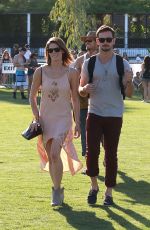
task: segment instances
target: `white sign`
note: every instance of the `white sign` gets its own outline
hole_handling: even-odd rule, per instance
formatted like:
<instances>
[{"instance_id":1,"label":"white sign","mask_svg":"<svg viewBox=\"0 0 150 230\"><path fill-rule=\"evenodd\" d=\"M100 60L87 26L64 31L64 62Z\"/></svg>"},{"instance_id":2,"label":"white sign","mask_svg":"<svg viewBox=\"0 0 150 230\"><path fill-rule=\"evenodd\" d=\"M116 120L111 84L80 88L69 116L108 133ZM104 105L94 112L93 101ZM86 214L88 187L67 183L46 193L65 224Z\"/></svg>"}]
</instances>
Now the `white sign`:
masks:
<instances>
[{"instance_id":1,"label":"white sign","mask_svg":"<svg viewBox=\"0 0 150 230\"><path fill-rule=\"evenodd\" d=\"M2 63L2 73L5 74L14 74L16 71L16 67L12 64L14 63Z\"/></svg>"}]
</instances>

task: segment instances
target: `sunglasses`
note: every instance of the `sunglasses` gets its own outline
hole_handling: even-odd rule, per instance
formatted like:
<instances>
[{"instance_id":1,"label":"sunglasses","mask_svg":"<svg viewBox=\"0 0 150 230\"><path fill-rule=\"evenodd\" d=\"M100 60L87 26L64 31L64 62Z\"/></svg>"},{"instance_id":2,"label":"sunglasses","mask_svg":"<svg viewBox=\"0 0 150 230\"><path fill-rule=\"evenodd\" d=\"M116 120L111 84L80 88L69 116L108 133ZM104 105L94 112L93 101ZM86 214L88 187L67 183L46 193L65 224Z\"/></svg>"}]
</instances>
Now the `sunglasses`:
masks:
<instances>
[{"instance_id":1,"label":"sunglasses","mask_svg":"<svg viewBox=\"0 0 150 230\"><path fill-rule=\"evenodd\" d=\"M113 39L112 37L109 37L105 38L98 38L98 39L100 43L104 43L105 41L109 43L111 43Z\"/></svg>"},{"instance_id":2,"label":"sunglasses","mask_svg":"<svg viewBox=\"0 0 150 230\"><path fill-rule=\"evenodd\" d=\"M88 43L86 42L90 43L94 40L86 40L85 43Z\"/></svg>"},{"instance_id":3,"label":"sunglasses","mask_svg":"<svg viewBox=\"0 0 150 230\"><path fill-rule=\"evenodd\" d=\"M61 49L58 47L56 48L51 48L47 49L48 53L52 53L53 51L58 52L60 52Z\"/></svg>"}]
</instances>

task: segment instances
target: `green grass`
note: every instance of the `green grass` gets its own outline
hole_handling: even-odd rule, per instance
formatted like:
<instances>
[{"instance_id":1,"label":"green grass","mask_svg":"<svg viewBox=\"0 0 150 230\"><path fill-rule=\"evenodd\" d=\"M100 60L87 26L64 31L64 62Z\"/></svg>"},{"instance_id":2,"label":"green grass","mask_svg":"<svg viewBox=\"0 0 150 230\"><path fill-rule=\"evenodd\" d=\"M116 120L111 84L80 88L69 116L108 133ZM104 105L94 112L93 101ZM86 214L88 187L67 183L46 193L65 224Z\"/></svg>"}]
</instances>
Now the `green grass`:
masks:
<instances>
[{"instance_id":1,"label":"green grass","mask_svg":"<svg viewBox=\"0 0 150 230\"><path fill-rule=\"evenodd\" d=\"M138 98L138 94L134 95L133 100L125 100L125 109L124 120L118 152L119 164L119 168L117 180L118 184L114 192L114 196L115 206L108 208L102 206L105 191L104 180L104 168L102 164L104 154L102 150L100 158L100 173L99 180L100 192L98 195L98 201L96 207L88 207L86 199L90 184L89 178L80 173L72 177L69 173L65 173L63 179L63 185L65 188L65 206L52 208L50 205L51 182L48 173L42 173L39 168L39 158L36 152L36 140L27 141L21 137L20 133L25 129L32 118L31 111L29 104L20 99L19 92L16 100L12 100L12 90L0 89L0 186L1 190L0 195L0 230L64 230L68 229L89 230L110 230L115 229L119 230L126 229L131 230L142 229L140 230L150 229L150 169L149 165L150 141L150 104L142 103ZM81 156L81 151L80 140L76 140L75 143L81 160L84 162Z\"/></svg>"}]
</instances>

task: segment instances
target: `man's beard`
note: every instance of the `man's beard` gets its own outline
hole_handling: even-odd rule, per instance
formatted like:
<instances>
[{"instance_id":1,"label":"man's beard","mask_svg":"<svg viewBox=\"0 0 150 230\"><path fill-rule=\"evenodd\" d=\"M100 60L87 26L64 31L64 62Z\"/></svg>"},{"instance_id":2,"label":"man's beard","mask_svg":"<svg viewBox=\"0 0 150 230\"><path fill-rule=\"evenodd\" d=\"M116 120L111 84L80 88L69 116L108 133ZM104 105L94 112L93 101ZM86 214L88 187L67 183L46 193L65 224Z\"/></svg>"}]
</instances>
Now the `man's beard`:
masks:
<instances>
[{"instance_id":1,"label":"man's beard","mask_svg":"<svg viewBox=\"0 0 150 230\"><path fill-rule=\"evenodd\" d=\"M88 47L86 47L86 51L91 51L92 49Z\"/></svg>"},{"instance_id":2,"label":"man's beard","mask_svg":"<svg viewBox=\"0 0 150 230\"><path fill-rule=\"evenodd\" d=\"M101 47L101 49L103 52L107 52L111 50L111 47L105 48Z\"/></svg>"}]
</instances>

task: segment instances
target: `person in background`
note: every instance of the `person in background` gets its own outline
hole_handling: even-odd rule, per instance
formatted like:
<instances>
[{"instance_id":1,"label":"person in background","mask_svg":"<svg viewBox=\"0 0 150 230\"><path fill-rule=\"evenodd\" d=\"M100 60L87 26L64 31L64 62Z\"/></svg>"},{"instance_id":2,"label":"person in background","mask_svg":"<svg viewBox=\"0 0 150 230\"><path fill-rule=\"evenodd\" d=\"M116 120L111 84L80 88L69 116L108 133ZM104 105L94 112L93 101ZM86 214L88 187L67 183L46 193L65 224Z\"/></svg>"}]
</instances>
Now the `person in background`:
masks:
<instances>
[{"instance_id":1,"label":"person in background","mask_svg":"<svg viewBox=\"0 0 150 230\"><path fill-rule=\"evenodd\" d=\"M24 94L24 85L26 82L25 68L28 66L28 62L27 64L26 60L24 56L25 51L26 53L26 49L24 47L20 47L19 49L19 53L18 54L14 56L13 63L16 68L16 79L14 88L13 97L15 100L16 98L16 94L18 87L20 90L22 100L23 99L27 99Z\"/></svg>"},{"instance_id":2,"label":"person in background","mask_svg":"<svg viewBox=\"0 0 150 230\"><path fill-rule=\"evenodd\" d=\"M3 54L2 52L2 59L0 61L0 67L2 70L2 64L5 63L12 63L12 59L10 54L7 50L4 50ZM9 74L3 74L2 72L2 84L5 84L8 79Z\"/></svg>"},{"instance_id":3,"label":"person in background","mask_svg":"<svg viewBox=\"0 0 150 230\"><path fill-rule=\"evenodd\" d=\"M134 76L132 80L134 88L137 90L139 90L142 96L142 100L144 97L143 91L142 80L141 75L139 71L137 71L135 76Z\"/></svg>"},{"instance_id":4,"label":"person in background","mask_svg":"<svg viewBox=\"0 0 150 230\"><path fill-rule=\"evenodd\" d=\"M16 43L15 43L12 48L11 51L11 55L12 59L15 58L13 57L19 53L19 45ZM13 82L15 85L16 79L16 74L13 74Z\"/></svg>"},{"instance_id":5,"label":"person in background","mask_svg":"<svg viewBox=\"0 0 150 230\"><path fill-rule=\"evenodd\" d=\"M25 51L24 56L27 62L29 60L31 55L30 46L27 44L25 44L26 53Z\"/></svg>"},{"instance_id":6,"label":"person in background","mask_svg":"<svg viewBox=\"0 0 150 230\"><path fill-rule=\"evenodd\" d=\"M148 55L144 57L144 60L141 66L142 72L141 70L142 83L144 90L144 102L146 102L150 103L150 55L149 57Z\"/></svg>"},{"instance_id":7,"label":"person in background","mask_svg":"<svg viewBox=\"0 0 150 230\"><path fill-rule=\"evenodd\" d=\"M142 60L139 54L137 54L136 59L136 63L141 63L142 61Z\"/></svg>"},{"instance_id":8,"label":"person in background","mask_svg":"<svg viewBox=\"0 0 150 230\"><path fill-rule=\"evenodd\" d=\"M74 66L78 71L80 75L81 71L82 65L85 60L89 58L93 55L95 55L98 51L98 47L96 41L96 31L89 31L86 36L81 36L81 41L85 43L86 51L85 53L77 58L74 64ZM82 156L86 157L86 122L88 107L88 97L84 97L84 98L80 96L80 118L81 136L82 154ZM85 174L85 170L83 170L83 174Z\"/></svg>"},{"instance_id":9,"label":"person in background","mask_svg":"<svg viewBox=\"0 0 150 230\"><path fill-rule=\"evenodd\" d=\"M77 56L78 57L79 57L85 54L87 52L83 50L79 51L79 52Z\"/></svg>"},{"instance_id":10,"label":"person in background","mask_svg":"<svg viewBox=\"0 0 150 230\"><path fill-rule=\"evenodd\" d=\"M119 56L120 52L118 48L114 48L113 51L114 49L114 53L118 54Z\"/></svg>"},{"instance_id":11,"label":"person in background","mask_svg":"<svg viewBox=\"0 0 150 230\"><path fill-rule=\"evenodd\" d=\"M126 52L123 52L123 58L128 61L129 61L129 60L128 56Z\"/></svg>"},{"instance_id":12,"label":"person in background","mask_svg":"<svg viewBox=\"0 0 150 230\"><path fill-rule=\"evenodd\" d=\"M11 50L11 57L14 58L14 56L18 54L19 52L19 46L16 42L16 44L14 44L12 49Z\"/></svg>"},{"instance_id":13,"label":"person in background","mask_svg":"<svg viewBox=\"0 0 150 230\"><path fill-rule=\"evenodd\" d=\"M70 52L72 55L74 59L74 62L76 60L77 56L77 51L75 50L71 50Z\"/></svg>"},{"instance_id":14,"label":"person in background","mask_svg":"<svg viewBox=\"0 0 150 230\"><path fill-rule=\"evenodd\" d=\"M46 59L46 64L35 71L30 95L30 101L33 114L36 122L33 123L33 129L37 127L37 122L40 122L43 130L42 142L39 138L38 147L40 155L43 160L41 165L44 170L48 168L52 182L52 195L51 206L57 206L62 205L64 200L64 189L61 185L63 175L63 171L66 171L66 164L69 164L69 169L73 175L82 167L80 161L79 161L74 147L72 141L73 136L72 133L72 106L74 113L74 137L77 138L80 136L79 105L79 97L78 93L79 79L78 73L75 69L70 67L73 60L71 55L64 42L61 38L53 37L47 41L45 49ZM38 109L36 97L38 90L41 86L42 97L41 98L40 110ZM65 157L62 161L62 149L65 149ZM42 143L45 145L43 150Z\"/></svg>"},{"instance_id":15,"label":"person in background","mask_svg":"<svg viewBox=\"0 0 150 230\"><path fill-rule=\"evenodd\" d=\"M27 74L28 78L28 96L29 98L32 83L33 79L33 75L36 69L36 68L40 66L37 61L37 55L36 53L32 53L30 56L30 59L28 61L28 70Z\"/></svg>"},{"instance_id":16,"label":"person in background","mask_svg":"<svg viewBox=\"0 0 150 230\"><path fill-rule=\"evenodd\" d=\"M115 44L115 31L110 26L104 25L97 30L96 35L96 41L99 48L99 52L96 56L96 60L93 75L93 83L89 83L89 78L87 66L88 66L88 60L84 61L81 72L81 77L80 81L79 92L82 97L87 97L89 94L89 103L87 120L86 124L87 138L87 152L86 150L87 158L86 160L87 168L86 174L90 177L91 183L91 187L88 196L87 200L89 205L94 205L97 200L97 195L99 188L97 180L97 176L99 175L99 164L100 142L103 135L104 137L105 164L105 182L106 188L104 201L104 205L108 206L113 204L113 200L112 193L113 189L116 185L117 169L118 165L117 160L117 149L122 125L123 107L123 97L121 93L121 88L119 84L119 77L117 72L116 63L116 55L113 51L113 47ZM133 92L132 79L132 75L131 68L127 60L123 59L124 66L125 72L123 78L123 83L125 90L126 96L131 97Z\"/></svg>"}]
</instances>

